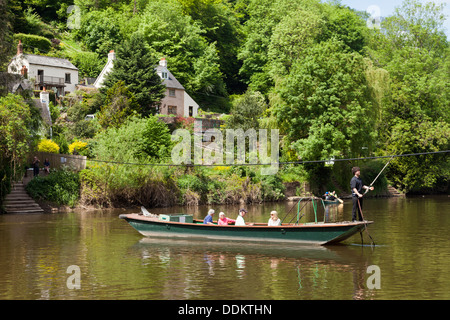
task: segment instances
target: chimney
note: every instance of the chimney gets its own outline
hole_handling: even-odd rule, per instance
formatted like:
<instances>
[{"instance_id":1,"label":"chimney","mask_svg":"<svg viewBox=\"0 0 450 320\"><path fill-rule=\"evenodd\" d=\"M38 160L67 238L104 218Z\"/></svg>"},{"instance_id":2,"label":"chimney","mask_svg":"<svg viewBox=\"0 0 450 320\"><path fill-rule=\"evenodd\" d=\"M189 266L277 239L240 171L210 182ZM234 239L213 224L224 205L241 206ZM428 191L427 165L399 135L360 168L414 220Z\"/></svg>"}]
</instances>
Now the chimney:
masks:
<instances>
[{"instance_id":1,"label":"chimney","mask_svg":"<svg viewBox=\"0 0 450 320\"><path fill-rule=\"evenodd\" d=\"M116 58L114 50L110 50L110 52L108 54L108 61L113 60L117 59Z\"/></svg>"},{"instance_id":2,"label":"chimney","mask_svg":"<svg viewBox=\"0 0 450 320\"><path fill-rule=\"evenodd\" d=\"M160 62L159 63L160 66L167 67L167 62L165 58L161 58Z\"/></svg>"},{"instance_id":3,"label":"chimney","mask_svg":"<svg viewBox=\"0 0 450 320\"><path fill-rule=\"evenodd\" d=\"M23 54L23 46L21 42L21 41L20 39L17 47L17 55L19 55Z\"/></svg>"}]
</instances>

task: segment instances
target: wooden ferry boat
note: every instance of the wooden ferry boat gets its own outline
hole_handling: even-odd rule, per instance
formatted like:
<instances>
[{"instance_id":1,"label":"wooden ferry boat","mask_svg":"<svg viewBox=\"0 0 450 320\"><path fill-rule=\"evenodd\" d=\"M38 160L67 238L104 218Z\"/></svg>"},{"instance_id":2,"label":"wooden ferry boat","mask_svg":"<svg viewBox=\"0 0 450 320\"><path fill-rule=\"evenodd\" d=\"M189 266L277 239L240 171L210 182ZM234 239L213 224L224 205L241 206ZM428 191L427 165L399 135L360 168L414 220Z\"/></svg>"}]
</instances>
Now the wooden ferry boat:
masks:
<instances>
[{"instance_id":1,"label":"wooden ferry boat","mask_svg":"<svg viewBox=\"0 0 450 320\"><path fill-rule=\"evenodd\" d=\"M244 226L207 224L203 224L203 221L194 219L192 215L155 215L146 213L148 214L122 214L118 217L125 220L143 236L156 237L179 238L214 240L250 241L263 242L283 242L325 245L337 243L346 239L359 232L363 232L367 225L373 223L372 221L338 222L330 223L322 222L300 223L291 224L285 223L279 226L268 226L264 223L256 223ZM142 212L146 212L145 207Z\"/></svg>"}]
</instances>

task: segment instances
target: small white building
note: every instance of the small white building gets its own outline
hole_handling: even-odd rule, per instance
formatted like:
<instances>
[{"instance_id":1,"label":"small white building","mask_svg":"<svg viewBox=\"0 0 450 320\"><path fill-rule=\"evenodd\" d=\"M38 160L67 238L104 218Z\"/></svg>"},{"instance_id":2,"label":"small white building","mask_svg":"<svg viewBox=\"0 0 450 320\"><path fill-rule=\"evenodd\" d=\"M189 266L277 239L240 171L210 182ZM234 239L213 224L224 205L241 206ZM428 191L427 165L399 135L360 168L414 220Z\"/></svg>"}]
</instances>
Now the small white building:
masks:
<instances>
[{"instance_id":1,"label":"small white building","mask_svg":"<svg viewBox=\"0 0 450 320\"><path fill-rule=\"evenodd\" d=\"M185 117L193 117L197 116L199 106L189 95L181 84L167 68L167 61L163 57L155 69L157 73L163 81L163 83L166 87L165 97L160 101L159 113L162 114L168 115L172 114ZM97 78L94 84L96 88L102 87L106 76L113 68L113 62L116 57L114 52L112 49L108 55L108 60L105 66Z\"/></svg>"},{"instance_id":2,"label":"small white building","mask_svg":"<svg viewBox=\"0 0 450 320\"><path fill-rule=\"evenodd\" d=\"M103 83L107 74L112 70L113 66L113 62L115 59L115 54L114 50L111 50L108 55L108 60L106 64L99 75L95 81L93 85L98 89L103 86Z\"/></svg>"},{"instance_id":3,"label":"small white building","mask_svg":"<svg viewBox=\"0 0 450 320\"><path fill-rule=\"evenodd\" d=\"M42 90L45 88L48 90L54 90L57 96L62 96L76 90L76 86L78 83L78 69L71 62L66 59L44 56L23 53L23 46L20 40L19 41L16 57L14 56L8 66L8 73L21 74L24 78L34 81L34 90Z\"/></svg>"},{"instance_id":4,"label":"small white building","mask_svg":"<svg viewBox=\"0 0 450 320\"><path fill-rule=\"evenodd\" d=\"M163 81L163 83L166 87L165 97L161 100L159 112L161 114L168 115L172 114L187 117L193 117L197 116L199 106L189 95L181 84L167 68L167 61L163 57L156 68L156 71Z\"/></svg>"}]
</instances>

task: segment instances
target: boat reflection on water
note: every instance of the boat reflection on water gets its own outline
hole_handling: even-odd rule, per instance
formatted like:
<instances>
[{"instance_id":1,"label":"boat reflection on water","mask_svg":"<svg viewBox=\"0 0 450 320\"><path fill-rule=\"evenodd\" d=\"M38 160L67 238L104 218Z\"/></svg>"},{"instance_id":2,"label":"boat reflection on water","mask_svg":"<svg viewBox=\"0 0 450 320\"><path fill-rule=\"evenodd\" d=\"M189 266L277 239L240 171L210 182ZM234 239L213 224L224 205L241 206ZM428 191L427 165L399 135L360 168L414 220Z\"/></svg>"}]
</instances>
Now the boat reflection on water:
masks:
<instances>
[{"instance_id":1,"label":"boat reflection on water","mask_svg":"<svg viewBox=\"0 0 450 320\"><path fill-rule=\"evenodd\" d=\"M129 249L142 256L143 264L159 263L163 262L167 265L169 270L176 265L178 269L182 263L190 270L196 269L201 277L216 278L233 282L242 280L244 291L246 286L254 286L253 281L257 281L261 283L267 282L267 276L284 286L286 290L293 290L304 299L317 298L317 291L333 288L333 283L341 281L353 281L353 299L371 299L377 293L367 289L366 282L368 277L367 270L374 247L339 245L326 247L290 244L261 243L253 242L210 241L154 238L144 237ZM187 284L194 281L188 275L185 279L179 275L178 282ZM294 276L297 280L297 284L291 283ZM289 283L282 283L290 279ZM252 282L248 284L250 278Z\"/></svg>"}]
</instances>

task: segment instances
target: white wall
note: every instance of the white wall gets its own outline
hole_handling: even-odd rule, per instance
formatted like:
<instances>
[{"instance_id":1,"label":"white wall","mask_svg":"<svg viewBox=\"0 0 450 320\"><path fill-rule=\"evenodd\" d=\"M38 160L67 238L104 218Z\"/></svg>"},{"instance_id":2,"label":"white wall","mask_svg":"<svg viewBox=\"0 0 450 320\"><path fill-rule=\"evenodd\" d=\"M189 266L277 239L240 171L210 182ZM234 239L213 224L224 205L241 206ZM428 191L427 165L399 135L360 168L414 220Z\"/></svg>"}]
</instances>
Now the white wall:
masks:
<instances>
[{"instance_id":1,"label":"white wall","mask_svg":"<svg viewBox=\"0 0 450 320\"><path fill-rule=\"evenodd\" d=\"M189 94L184 91L184 115L185 117L189 117L189 106L192 106L193 108L193 112L192 117L197 117L199 105L189 96Z\"/></svg>"},{"instance_id":2,"label":"white wall","mask_svg":"<svg viewBox=\"0 0 450 320\"><path fill-rule=\"evenodd\" d=\"M8 72L13 73L20 74L23 65L27 66L28 72L28 79L37 79L38 70L44 70L44 77L49 76L54 77L61 78L65 79L65 73L70 73L71 75L70 83L64 83L65 85L64 92L74 92L78 83L78 70L56 67L40 65L29 64L27 60L16 56L13 60L8 67Z\"/></svg>"}]
</instances>

